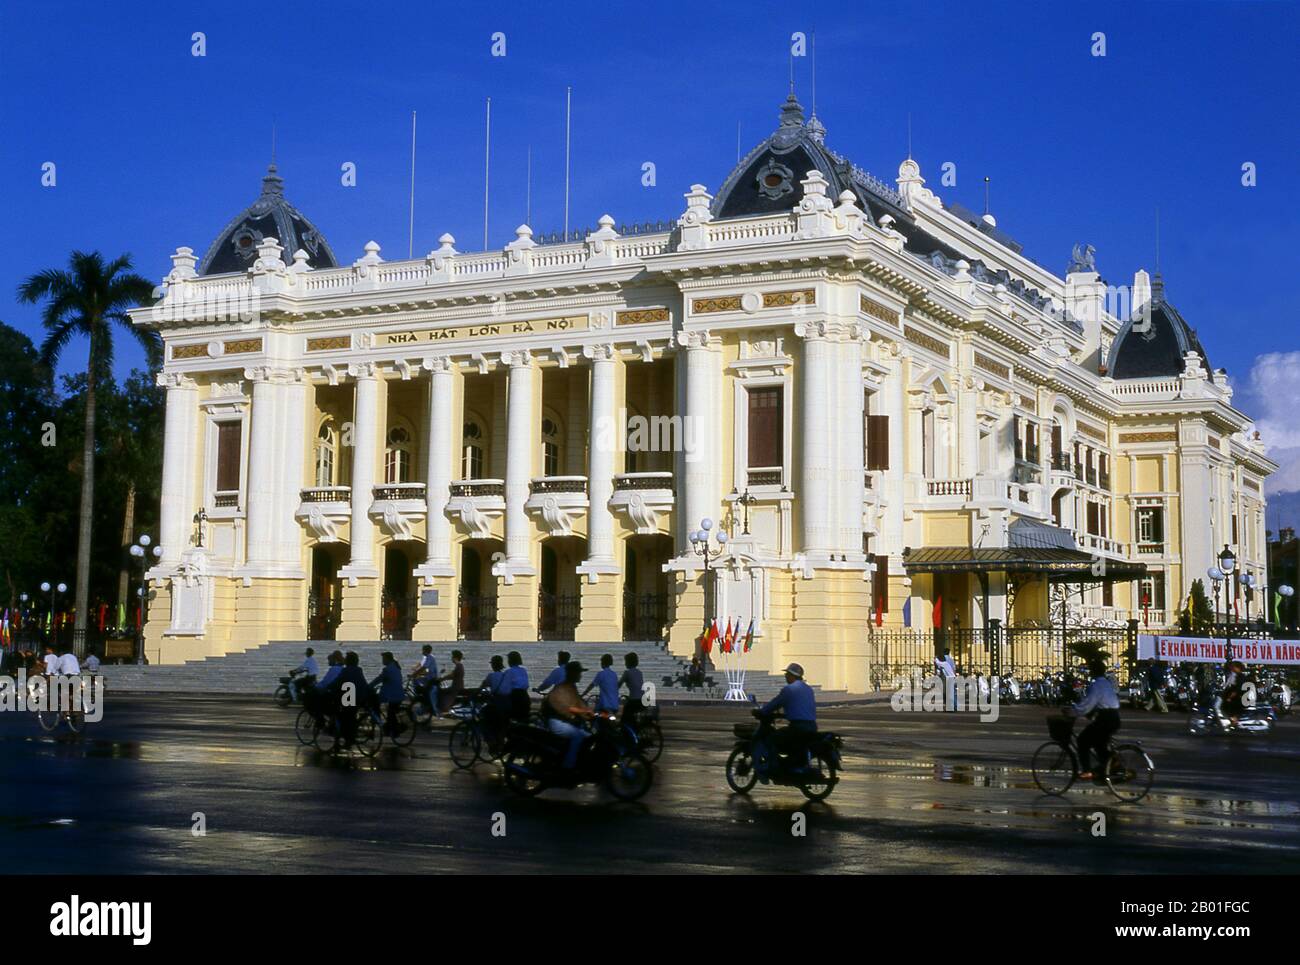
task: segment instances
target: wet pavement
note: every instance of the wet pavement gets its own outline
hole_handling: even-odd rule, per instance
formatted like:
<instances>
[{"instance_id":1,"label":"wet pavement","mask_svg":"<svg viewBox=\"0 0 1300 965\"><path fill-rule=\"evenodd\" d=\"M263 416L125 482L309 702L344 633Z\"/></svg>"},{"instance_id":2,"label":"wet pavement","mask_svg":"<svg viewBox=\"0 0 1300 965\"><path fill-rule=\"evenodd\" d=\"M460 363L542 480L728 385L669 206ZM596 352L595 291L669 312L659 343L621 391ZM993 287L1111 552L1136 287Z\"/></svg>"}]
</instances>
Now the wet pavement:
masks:
<instances>
[{"instance_id":1,"label":"wet pavement","mask_svg":"<svg viewBox=\"0 0 1300 965\"><path fill-rule=\"evenodd\" d=\"M1269 735L1192 737L1182 716L1125 712L1122 737L1142 739L1158 767L1152 795L1138 804L1120 804L1104 788L1075 786L1064 798L1045 798L1033 784L1028 761L1046 734L1042 707L1004 707L999 721L986 724L969 715L894 713L886 702L821 710L821 725L845 736L845 772L828 802L809 805L795 788L759 786L746 798L730 793L722 770L742 707L663 707L665 749L648 796L626 805L591 785L523 800L504 788L495 765L457 771L447 755L447 723L421 734L410 749L384 748L376 759L334 757L299 745L292 730L298 708L279 710L268 698L109 696L104 718L82 736L42 734L32 714L0 713L0 837L11 873L338 872L960 872L1275 873L1300 871L1300 719L1286 719ZM1105 836L1094 836L1097 812L1105 814ZM804 815L806 835L795 835L796 813Z\"/></svg>"}]
</instances>

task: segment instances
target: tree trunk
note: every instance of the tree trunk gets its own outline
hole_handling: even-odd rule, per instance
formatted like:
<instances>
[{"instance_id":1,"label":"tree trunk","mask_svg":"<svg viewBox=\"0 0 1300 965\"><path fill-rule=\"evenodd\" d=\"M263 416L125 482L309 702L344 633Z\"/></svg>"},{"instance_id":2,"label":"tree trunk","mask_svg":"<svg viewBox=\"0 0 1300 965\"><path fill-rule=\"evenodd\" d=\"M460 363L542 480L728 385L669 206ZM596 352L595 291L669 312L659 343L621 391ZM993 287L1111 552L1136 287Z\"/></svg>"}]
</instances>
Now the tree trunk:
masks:
<instances>
[{"instance_id":1,"label":"tree trunk","mask_svg":"<svg viewBox=\"0 0 1300 965\"><path fill-rule=\"evenodd\" d=\"M134 513L136 492L133 478L128 483L128 491L126 497L121 542L122 552L131 543L134 524ZM130 557L126 556L124 560L120 572L117 598L119 604L129 611L130 607L128 598L130 575L129 563Z\"/></svg>"},{"instance_id":2,"label":"tree trunk","mask_svg":"<svg viewBox=\"0 0 1300 965\"><path fill-rule=\"evenodd\" d=\"M81 494L75 597L75 618L74 631L84 631L88 624L90 568L92 545L93 518L96 388L96 332L99 322L95 321L91 330L89 361L87 369L87 379L83 450L83 474Z\"/></svg>"}]
</instances>

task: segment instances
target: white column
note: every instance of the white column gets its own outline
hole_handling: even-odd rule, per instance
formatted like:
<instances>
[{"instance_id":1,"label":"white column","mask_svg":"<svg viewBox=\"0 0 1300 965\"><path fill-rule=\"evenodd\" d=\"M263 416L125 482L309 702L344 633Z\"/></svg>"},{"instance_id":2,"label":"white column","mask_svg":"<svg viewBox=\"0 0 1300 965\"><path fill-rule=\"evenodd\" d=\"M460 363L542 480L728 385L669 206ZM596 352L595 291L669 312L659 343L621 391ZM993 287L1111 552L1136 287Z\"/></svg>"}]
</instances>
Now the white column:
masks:
<instances>
[{"instance_id":1,"label":"white column","mask_svg":"<svg viewBox=\"0 0 1300 965\"><path fill-rule=\"evenodd\" d=\"M880 394L881 414L887 415L889 420L888 463L889 468L881 480L882 495L887 505L881 525L880 539L872 544L875 555L900 554L904 546L903 530L904 526L905 486L906 468L904 464L906 430L905 417L906 413L903 364L901 359L894 357L884 361L888 372L883 379Z\"/></svg>"},{"instance_id":2,"label":"white column","mask_svg":"<svg viewBox=\"0 0 1300 965\"><path fill-rule=\"evenodd\" d=\"M445 356L424 359L423 367L430 372L428 423L428 452L426 477L427 529L427 556L425 564L416 571L420 575L455 575L451 557L451 525L446 513L450 493L453 459L453 372L451 360Z\"/></svg>"},{"instance_id":3,"label":"white column","mask_svg":"<svg viewBox=\"0 0 1300 965\"><path fill-rule=\"evenodd\" d=\"M680 494L680 512L678 516L678 554L689 552L687 534L697 529L703 518L718 518L720 504L718 468L720 458L718 421L720 416L717 388L719 357L708 331L678 332L678 343L685 348L683 435L691 449L682 451L678 478L682 480L684 492Z\"/></svg>"},{"instance_id":4,"label":"white column","mask_svg":"<svg viewBox=\"0 0 1300 965\"><path fill-rule=\"evenodd\" d=\"M614 518L609 506L613 491L616 448L619 434L615 409L615 388L616 368L615 347L611 344L585 346L584 353L591 361L590 411L587 422L590 428L588 482L588 559L578 570L594 579L596 573L618 573L614 555Z\"/></svg>"},{"instance_id":5,"label":"white column","mask_svg":"<svg viewBox=\"0 0 1300 965\"><path fill-rule=\"evenodd\" d=\"M304 482L304 453L307 449L307 411L308 387L304 370L296 367L285 373L285 382L280 388L280 428L276 442L280 457L276 483L276 522L277 544L275 548L275 559L294 576L302 575L302 528L295 516Z\"/></svg>"},{"instance_id":6,"label":"white column","mask_svg":"<svg viewBox=\"0 0 1300 965\"><path fill-rule=\"evenodd\" d=\"M378 403L379 389L377 368L374 363L352 363L348 370L355 380L353 447L350 497L351 507L350 542L351 555L349 563L343 570L344 575L372 577L379 575L374 560L374 525L369 516L375 482L375 468L380 435Z\"/></svg>"},{"instance_id":7,"label":"white column","mask_svg":"<svg viewBox=\"0 0 1300 965\"><path fill-rule=\"evenodd\" d=\"M801 550L811 559L827 559L834 548L838 534L835 527L833 441L836 437L831 401L836 397L835 346L828 340L824 323L799 324L795 330L803 340L803 359L799 374L801 406L799 439L801 450L802 473L796 492L802 509Z\"/></svg>"},{"instance_id":8,"label":"white column","mask_svg":"<svg viewBox=\"0 0 1300 965\"><path fill-rule=\"evenodd\" d=\"M159 565L164 568L174 568L191 542L196 453L195 448L199 435L197 423L198 403L198 388L194 380L177 372L158 375L157 384L166 387L166 399L159 541L162 551Z\"/></svg>"},{"instance_id":9,"label":"white column","mask_svg":"<svg viewBox=\"0 0 1300 965\"><path fill-rule=\"evenodd\" d=\"M275 483L282 442L277 439L277 407L280 393L279 374L268 366L245 370L244 376L252 382L252 405L247 476L246 515L246 563L251 566L263 566L274 561L276 540L277 514Z\"/></svg>"},{"instance_id":10,"label":"white column","mask_svg":"<svg viewBox=\"0 0 1300 965\"><path fill-rule=\"evenodd\" d=\"M864 392L862 378L862 346L857 330L850 330L848 337L841 343L839 354L841 380L840 397L836 410L836 424L839 433L838 450L840 486L839 536L838 541L839 550L851 560L862 559L862 522L864 494Z\"/></svg>"},{"instance_id":11,"label":"white column","mask_svg":"<svg viewBox=\"0 0 1300 965\"><path fill-rule=\"evenodd\" d=\"M503 353L501 362L509 367L507 394L507 451L505 485L505 510L506 564L517 571L531 566L529 520L525 509L532 473L534 448L537 442L538 423L534 416L534 386L535 376L530 352L524 350Z\"/></svg>"}]
</instances>

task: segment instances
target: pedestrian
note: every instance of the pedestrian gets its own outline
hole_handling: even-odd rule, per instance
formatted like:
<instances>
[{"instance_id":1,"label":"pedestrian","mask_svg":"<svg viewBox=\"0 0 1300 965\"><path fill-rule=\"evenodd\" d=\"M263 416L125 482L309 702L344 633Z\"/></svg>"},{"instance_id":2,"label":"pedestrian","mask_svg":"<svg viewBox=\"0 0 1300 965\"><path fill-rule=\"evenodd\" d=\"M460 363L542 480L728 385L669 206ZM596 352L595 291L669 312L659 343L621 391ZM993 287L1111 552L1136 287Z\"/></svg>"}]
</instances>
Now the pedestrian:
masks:
<instances>
[{"instance_id":1,"label":"pedestrian","mask_svg":"<svg viewBox=\"0 0 1300 965\"><path fill-rule=\"evenodd\" d=\"M1154 710L1160 713L1168 713L1169 709L1162 693L1166 683L1167 675L1165 664L1161 661L1152 659L1147 665L1147 682L1150 699L1145 707L1149 710Z\"/></svg>"},{"instance_id":2,"label":"pedestrian","mask_svg":"<svg viewBox=\"0 0 1300 965\"><path fill-rule=\"evenodd\" d=\"M88 656L85 664L85 668L89 673L93 675L98 673L100 668L100 661L97 655L92 651Z\"/></svg>"},{"instance_id":3,"label":"pedestrian","mask_svg":"<svg viewBox=\"0 0 1300 965\"><path fill-rule=\"evenodd\" d=\"M942 656L935 658L934 662L937 673L943 685L944 701L944 708L951 711L956 709L956 668L949 651L946 647L942 652Z\"/></svg>"},{"instance_id":4,"label":"pedestrian","mask_svg":"<svg viewBox=\"0 0 1300 965\"><path fill-rule=\"evenodd\" d=\"M44 648L44 655L43 659L44 669L44 673L48 676L52 676L57 675L60 659L51 645L47 644Z\"/></svg>"},{"instance_id":5,"label":"pedestrian","mask_svg":"<svg viewBox=\"0 0 1300 965\"><path fill-rule=\"evenodd\" d=\"M503 687L509 694L509 713L512 720L527 721L531 708L531 704L528 692L528 674L522 663L522 657L518 651L510 651L507 656L508 667Z\"/></svg>"}]
</instances>

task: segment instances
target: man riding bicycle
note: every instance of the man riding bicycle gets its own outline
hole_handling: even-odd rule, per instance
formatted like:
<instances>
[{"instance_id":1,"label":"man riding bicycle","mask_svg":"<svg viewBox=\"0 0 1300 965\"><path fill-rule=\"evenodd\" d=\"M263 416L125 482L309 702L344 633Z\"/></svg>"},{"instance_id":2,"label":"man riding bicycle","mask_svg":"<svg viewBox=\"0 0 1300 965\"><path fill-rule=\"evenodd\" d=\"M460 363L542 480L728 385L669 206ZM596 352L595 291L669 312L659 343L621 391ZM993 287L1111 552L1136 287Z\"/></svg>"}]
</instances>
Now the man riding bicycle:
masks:
<instances>
[{"instance_id":1,"label":"man riding bicycle","mask_svg":"<svg viewBox=\"0 0 1300 965\"><path fill-rule=\"evenodd\" d=\"M1078 716L1088 715L1093 719L1078 736L1077 741L1080 766L1079 779L1092 780L1105 773L1107 750L1111 737L1120 729L1119 698L1114 685L1106 675L1107 668L1104 660L1097 656L1088 658L1087 665L1092 678L1083 699L1067 708ZM1098 768L1096 773L1089 767L1093 751L1098 758Z\"/></svg>"}]
</instances>

